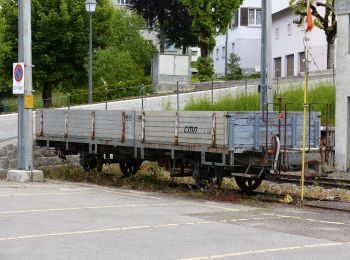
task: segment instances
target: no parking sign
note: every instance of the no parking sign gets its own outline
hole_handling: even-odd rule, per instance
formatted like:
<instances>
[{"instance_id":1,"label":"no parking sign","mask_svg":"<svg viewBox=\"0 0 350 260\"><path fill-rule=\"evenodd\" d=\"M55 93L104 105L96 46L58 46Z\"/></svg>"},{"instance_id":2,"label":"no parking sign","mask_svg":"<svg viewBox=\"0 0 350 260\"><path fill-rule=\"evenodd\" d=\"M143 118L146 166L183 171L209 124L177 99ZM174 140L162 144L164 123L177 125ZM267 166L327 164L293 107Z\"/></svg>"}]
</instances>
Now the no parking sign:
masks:
<instances>
[{"instance_id":1,"label":"no parking sign","mask_svg":"<svg viewBox=\"0 0 350 260\"><path fill-rule=\"evenodd\" d=\"M13 63L13 94L24 94L24 63Z\"/></svg>"}]
</instances>

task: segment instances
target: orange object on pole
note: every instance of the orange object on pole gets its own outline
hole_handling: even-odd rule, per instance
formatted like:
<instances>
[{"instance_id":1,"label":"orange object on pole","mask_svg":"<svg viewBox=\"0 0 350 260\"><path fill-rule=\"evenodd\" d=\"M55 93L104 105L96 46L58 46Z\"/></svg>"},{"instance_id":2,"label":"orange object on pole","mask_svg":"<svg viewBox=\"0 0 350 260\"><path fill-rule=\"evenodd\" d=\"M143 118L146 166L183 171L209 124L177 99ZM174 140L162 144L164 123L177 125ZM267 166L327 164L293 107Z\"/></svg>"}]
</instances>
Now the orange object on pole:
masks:
<instances>
[{"instance_id":1,"label":"orange object on pole","mask_svg":"<svg viewBox=\"0 0 350 260\"><path fill-rule=\"evenodd\" d=\"M308 32L312 31L312 30L314 26L314 24L312 14L311 5L310 0L308 1L307 12L307 23L306 21L307 26L306 27L306 31Z\"/></svg>"}]
</instances>

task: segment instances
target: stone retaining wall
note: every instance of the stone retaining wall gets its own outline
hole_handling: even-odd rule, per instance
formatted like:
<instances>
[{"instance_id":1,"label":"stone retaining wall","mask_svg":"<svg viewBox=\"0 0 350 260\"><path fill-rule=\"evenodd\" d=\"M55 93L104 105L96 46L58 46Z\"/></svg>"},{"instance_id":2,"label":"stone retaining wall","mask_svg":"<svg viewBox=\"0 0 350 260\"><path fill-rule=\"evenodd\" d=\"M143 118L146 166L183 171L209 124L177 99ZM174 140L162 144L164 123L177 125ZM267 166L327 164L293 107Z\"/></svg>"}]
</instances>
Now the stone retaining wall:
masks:
<instances>
[{"instance_id":1,"label":"stone retaining wall","mask_svg":"<svg viewBox=\"0 0 350 260\"><path fill-rule=\"evenodd\" d=\"M67 160L65 161L58 157L58 154L56 150L37 147L35 147L33 151L34 169L43 170L47 167L53 167L62 166L66 164L67 162L79 165L79 156L75 155L76 156L67 156ZM0 177L6 178L8 169L17 169L17 140L11 140L4 142L0 142Z\"/></svg>"}]
</instances>

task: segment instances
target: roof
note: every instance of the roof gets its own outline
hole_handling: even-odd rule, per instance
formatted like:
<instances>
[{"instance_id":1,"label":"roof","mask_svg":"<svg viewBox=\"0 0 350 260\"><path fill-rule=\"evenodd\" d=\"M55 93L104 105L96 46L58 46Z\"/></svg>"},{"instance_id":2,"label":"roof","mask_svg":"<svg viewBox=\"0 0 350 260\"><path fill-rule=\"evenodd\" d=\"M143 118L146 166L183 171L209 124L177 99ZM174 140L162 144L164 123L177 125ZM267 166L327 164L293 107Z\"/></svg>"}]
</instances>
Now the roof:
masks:
<instances>
[{"instance_id":1,"label":"roof","mask_svg":"<svg viewBox=\"0 0 350 260\"><path fill-rule=\"evenodd\" d=\"M292 14L292 11L291 7L288 7L272 14L272 18L277 18L279 16L287 14Z\"/></svg>"}]
</instances>

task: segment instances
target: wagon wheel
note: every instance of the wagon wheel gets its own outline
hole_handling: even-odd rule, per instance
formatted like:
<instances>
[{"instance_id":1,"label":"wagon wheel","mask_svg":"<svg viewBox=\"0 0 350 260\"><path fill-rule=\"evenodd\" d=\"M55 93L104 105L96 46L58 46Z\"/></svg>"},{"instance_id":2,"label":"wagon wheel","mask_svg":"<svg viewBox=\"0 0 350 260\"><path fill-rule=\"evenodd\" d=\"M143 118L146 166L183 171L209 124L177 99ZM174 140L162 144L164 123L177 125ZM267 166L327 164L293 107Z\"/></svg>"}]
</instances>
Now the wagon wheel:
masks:
<instances>
[{"instance_id":1,"label":"wagon wheel","mask_svg":"<svg viewBox=\"0 0 350 260\"><path fill-rule=\"evenodd\" d=\"M93 170L96 166L97 161L95 155L86 153L81 153L80 156L80 164L83 168L85 171L89 171Z\"/></svg>"},{"instance_id":2,"label":"wagon wheel","mask_svg":"<svg viewBox=\"0 0 350 260\"><path fill-rule=\"evenodd\" d=\"M134 160L132 161L127 161L119 162L119 165L122 172L125 177L128 177L132 175L135 175L139 169L142 163L142 161L140 160Z\"/></svg>"},{"instance_id":3,"label":"wagon wheel","mask_svg":"<svg viewBox=\"0 0 350 260\"><path fill-rule=\"evenodd\" d=\"M202 191L210 191L221 186L223 179L223 172L221 167L207 166L202 166L198 167L194 167L193 177L195 181L197 187Z\"/></svg>"},{"instance_id":4,"label":"wagon wheel","mask_svg":"<svg viewBox=\"0 0 350 260\"><path fill-rule=\"evenodd\" d=\"M103 157L99 156L97 156L96 159L96 170L101 173L103 168Z\"/></svg>"},{"instance_id":5,"label":"wagon wheel","mask_svg":"<svg viewBox=\"0 0 350 260\"><path fill-rule=\"evenodd\" d=\"M247 178L238 176L235 177L235 180L240 189L247 194L250 194L260 186L264 178L264 173L260 178L256 179Z\"/></svg>"}]
</instances>

